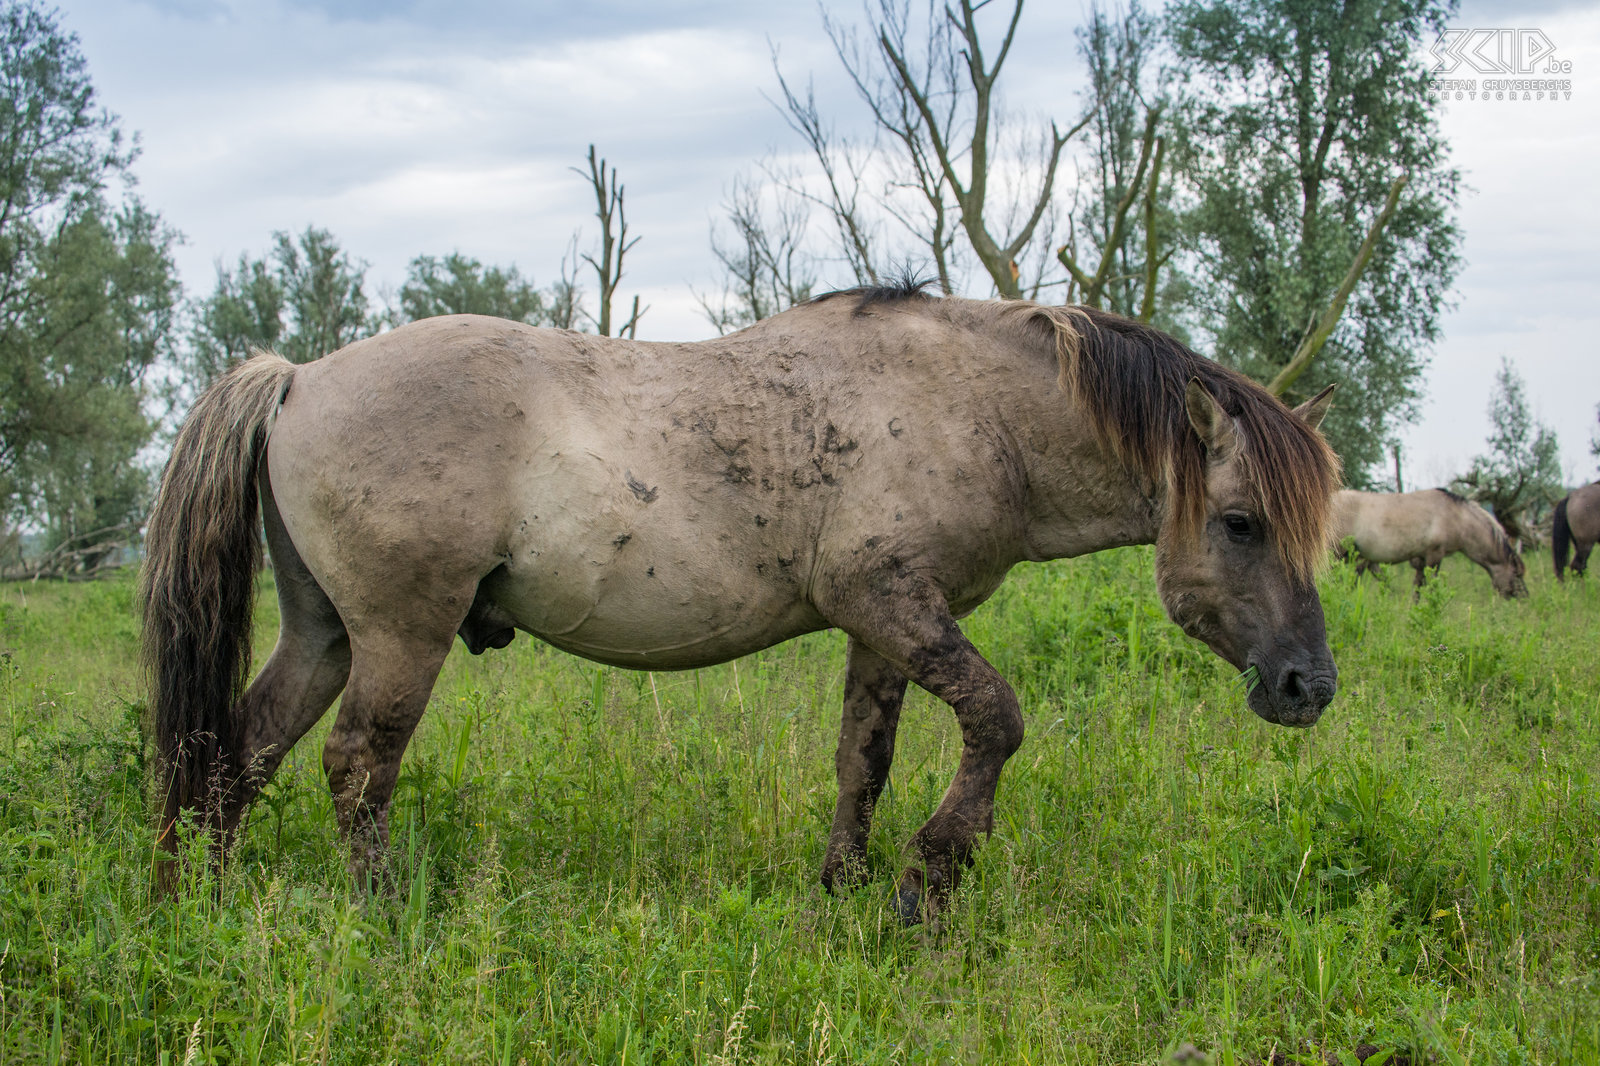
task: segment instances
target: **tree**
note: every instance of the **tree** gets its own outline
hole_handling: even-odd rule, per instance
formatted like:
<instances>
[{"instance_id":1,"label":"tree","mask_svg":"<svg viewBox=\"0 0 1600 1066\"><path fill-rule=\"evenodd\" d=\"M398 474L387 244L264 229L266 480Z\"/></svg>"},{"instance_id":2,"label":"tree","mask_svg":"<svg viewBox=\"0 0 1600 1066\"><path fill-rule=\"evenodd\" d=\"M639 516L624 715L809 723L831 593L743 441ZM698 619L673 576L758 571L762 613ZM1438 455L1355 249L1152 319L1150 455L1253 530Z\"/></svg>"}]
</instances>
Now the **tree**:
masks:
<instances>
[{"instance_id":1,"label":"tree","mask_svg":"<svg viewBox=\"0 0 1600 1066\"><path fill-rule=\"evenodd\" d=\"M625 204L624 188L618 181L615 167L608 168L605 158L597 158L595 147L591 144L587 152L588 175L596 200L596 217L602 225L598 258L586 252L582 257L596 271L599 287L599 312L593 321L601 336L612 336L612 303L623 273L624 256L638 243L639 237L628 238ZM639 320L647 308L641 309L639 296L635 295L630 316L617 331L618 336L635 337Z\"/></svg>"},{"instance_id":2,"label":"tree","mask_svg":"<svg viewBox=\"0 0 1600 1066\"><path fill-rule=\"evenodd\" d=\"M309 226L296 243L286 232L276 232L273 257L289 323L277 346L281 355L296 363L309 362L372 333L375 325L364 289L366 264L351 258L328 231Z\"/></svg>"},{"instance_id":3,"label":"tree","mask_svg":"<svg viewBox=\"0 0 1600 1066\"><path fill-rule=\"evenodd\" d=\"M731 240L712 227L711 251L724 272L725 285L717 305L696 293L704 314L720 334L740 329L811 298L816 282L816 261L804 248L809 212L809 202L786 186L740 177L722 204L732 231Z\"/></svg>"},{"instance_id":4,"label":"tree","mask_svg":"<svg viewBox=\"0 0 1600 1066\"><path fill-rule=\"evenodd\" d=\"M809 81L803 97L790 86L782 74L775 49L772 59L783 100L779 108L789 126L802 137L819 168L819 177L810 181L798 166L779 167L774 161L761 164L760 169L773 188L793 206L779 206L778 228L787 229L786 219L803 218L806 206L821 206L832 223L834 255L845 264L856 286L875 285L886 271L878 259L882 251L881 227L869 210L874 201L865 188L876 152L839 135L820 113ZM936 207L929 229L895 215L916 238L927 242L943 291L950 292L949 249L953 233L948 222L945 196L931 193L932 184L942 187L942 175L935 175L921 157L912 152L910 158L923 199Z\"/></svg>"},{"instance_id":5,"label":"tree","mask_svg":"<svg viewBox=\"0 0 1600 1066\"><path fill-rule=\"evenodd\" d=\"M1487 454L1476 457L1468 471L1455 480L1459 487L1492 510L1510 537L1529 544L1535 540L1533 530L1545 511L1564 494L1556 434L1549 426L1535 421L1527 405L1523 381L1508 360L1503 359L1488 409L1492 425Z\"/></svg>"},{"instance_id":6,"label":"tree","mask_svg":"<svg viewBox=\"0 0 1600 1066\"><path fill-rule=\"evenodd\" d=\"M1023 0L1014 1L997 46L989 52L977 16L989 0L959 0L951 7L929 2L925 17L914 20L908 0L879 0L869 13L870 41L828 18L824 23L840 60L880 132L886 156L879 164L888 188L879 205L928 250L945 292L956 288L953 245L957 230L1001 297L1017 298L1038 293L1043 266L1024 272L1023 261L1047 238L1055 179L1063 148L1088 119L1063 132L1052 121L1035 136L1002 137L998 83L1022 18ZM830 167L814 136L824 132L809 94L803 100L784 85L785 105L793 125L806 135L836 190L841 173L865 174L870 168L858 162L849 168ZM834 211L854 198L847 192L834 196ZM858 221L844 228L856 236L866 229ZM1032 143L1032 152L1017 149L1009 155L1007 146ZM1009 169L1026 175L1013 181L1001 177ZM871 265L871 256L856 256L863 266Z\"/></svg>"},{"instance_id":7,"label":"tree","mask_svg":"<svg viewBox=\"0 0 1600 1066\"><path fill-rule=\"evenodd\" d=\"M126 191L136 152L125 143L117 118L99 106L76 36L61 30L57 13L32 2L0 4L0 238L0 523L22 523L41 528L52 545L72 540L89 546L127 537L146 503L150 478L137 457L155 429L144 410L146 371L169 350L179 286L170 250L178 235ZM121 204L112 203L108 189L123 184Z\"/></svg>"},{"instance_id":8,"label":"tree","mask_svg":"<svg viewBox=\"0 0 1600 1066\"><path fill-rule=\"evenodd\" d=\"M1600 431L1591 431L1590 448L1591 455L1600 460ZM1600 405L1597 405L1597 421L1600 421Z\"/></svg>"},{"instance_id":9,"label":"tree","mask_svg":"<svg viewBox=\"0 0 1600 1066\"><path fill-rule=\"evenodd\" d=\"M407 280L400 290L400 321L409 321L441 315L462 313L487 315L538 325L551 325L551 297L539 291L530 280L524 279L516 268L484 267L475 259L453 253L442 258L419 256L411 261Z\"/></svg>"},{"instance_id":10,"label":"tree","mask_svg":"<svg viewBox=\"0 0 1600 1066\"><path fill-rule=\"evenodd\" d=\"M230 271L218 262L216 287L211 297L195 305L187 358L186 376L196 389L209 382L233 365L244 360L256 349L272 350L283 332L284 289L269 261L241 255L236 268Z\"/></svg>"},{"instance_id":11,"label":"tree","mask_svg":"<svg viewBox=\"0 0 1600 1066\"><path fill-rule=\"evenodd\" d=\"M309 362L372 333L378 325L365 292L365 264L349 256L329 231L309 226L296 241L284 230L273 234L274 246L268 256L259 259L243 254L232 271L218 264L216 285L211 295L194 306L185 370L191 387L200 387L257 349L273 350L296 363Z\"/></svg>"},{"instance_id":12,"label":"tree","mask_svg":"<svg viewBox=\"0 0 1600 1066\"><path fill-rule=\"evenodd\" d=\"M1180 0L1167 11L1184 111L1179 159L1193 207L1185 221L1195 252L1195 288L1203 328L1214 336L1215 352L1294 401L1337 379L1341 395L1323 428L1343 457L1349 480L1362 485L1385 456L1398 424L1415 417L1419 380L1459 263L1460 235L1453 218L1460 177L1448 164L1418 47L1454 10L1449 0Z\"/></svg>"}]
</instances>

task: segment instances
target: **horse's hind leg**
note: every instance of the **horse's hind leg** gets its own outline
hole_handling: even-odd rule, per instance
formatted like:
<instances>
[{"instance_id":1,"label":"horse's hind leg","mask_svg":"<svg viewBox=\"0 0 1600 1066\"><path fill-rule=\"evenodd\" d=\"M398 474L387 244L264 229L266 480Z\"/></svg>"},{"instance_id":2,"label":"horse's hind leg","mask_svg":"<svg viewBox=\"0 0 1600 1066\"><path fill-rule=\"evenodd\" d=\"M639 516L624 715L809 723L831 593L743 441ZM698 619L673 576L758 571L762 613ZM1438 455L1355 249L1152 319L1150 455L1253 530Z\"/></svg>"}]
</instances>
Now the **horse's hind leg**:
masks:
<instances>
[{"instance_id":1,"label":"horse's hind leg","mask_svg":"<svg viewBox=\"0 0 1600 1066\"><path fill-rule=\"evenodd\" d=\"M820 881L829 892L858 880L864 870L866 845L874 807L886 784L893 757L896 729L908 679L868 646L852 636L848 645L844 703L836 762L839 796Z\"/></svg>"},{"instance_id":2,"label":"horse's hind leg","mask_svg":"<svg viewBox=\"0 0 1600 1066\"><path fill-rule=\"evenodd\" d=\"M459 622L458 618L438 626L409 627L398 624L371 632L353 632L351 673L334 725L324 747L323 761L340 829L350 848L350 867L358 883L388 881L389 810L404 751L425 707ZM472 594L466 588L462 602Z\"/></svg>"},{"instance_id":3,"label":"horse's hind leg","mask_svg":"<svg viewBox=\"0 0 1600 1066\"><path fill-rule=\"evenodd\" d=\"M1575 551L1571 565L1572 570L1575 576L1582 577L1586 572L1588 558L1596 542L1590 541L1576 540Z\"/></svg>"},{"instance_id":4,"label":"horse's hind leg","mask_svg":"<svg viewBox=\"0 0 1600 1066\"><path fill-rule=\"evenodd\" d=\"M1415 571L1414 584L1414 601L1420 601L1420 594L1425 582L1425 571L1428 561L1420 555L1410 560Z\"/></svg>"},{"instance_id":5,"label":"horse's hind leg","mask_svg":"<svg viewBox=\"0 0 1600 1066\"><path fill-rule=\"evenodd\" d=\"M222 797L222 825L226 836L232 835L246 811L298 740L325 713L344 686L349 673L350 649L345 627L333 605L308 570L283 526L266 478L261 479L264 523L281 613L278 641L265 667L247 689L232 713L238 742L240 776L229 784Z\"/></svg>"}]
</instances>

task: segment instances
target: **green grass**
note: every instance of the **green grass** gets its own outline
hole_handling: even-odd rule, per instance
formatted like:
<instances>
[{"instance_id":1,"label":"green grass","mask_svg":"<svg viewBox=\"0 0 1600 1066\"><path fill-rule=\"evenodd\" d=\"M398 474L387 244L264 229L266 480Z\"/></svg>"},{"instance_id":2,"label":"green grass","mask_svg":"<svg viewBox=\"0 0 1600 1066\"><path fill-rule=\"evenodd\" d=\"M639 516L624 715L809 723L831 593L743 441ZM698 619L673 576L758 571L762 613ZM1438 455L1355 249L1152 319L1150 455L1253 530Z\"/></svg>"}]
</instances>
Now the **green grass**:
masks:
<instances>
[{"instance_id":1,"label":"green grass","mask_svg":"<svg viewBox=\"0 0 1600 1066\"><path fill-rule=\"evenodd\" d=\"M1256 1062L1278 1052L1312 1062L1370 1045L1417 1063L1600 1061L1600 586L1555 585L1535 558L1526 603L1494 601L1485 575L1457 559L1415 608L1403 574L1385 588L1336 568L1322 584L1342 693L1313 731L1285 731L1253 717L1230 670L1167 623L1154 596L1149 550L1130 550L1024 569L965 628L1019 691L1030 735L1002 779L995 826L938 936L899 927L890 898L904 843L937 802L954 768L960 737L948 708L912 690L893 776L871 839L874 880L848 898L828 898L815 883L834 800L832 760L843 671L843 637L822 633L712 671L651 675L597 668L526 639L477 660L456 648L407 757L393 816L400 893L368 900L349 885L320 768L321 727L295 750L260 804L223 881L153 905L147 888L150 853L131 582L0 587L0 1063L398 1062L667 1063L1157 1062L1190 1043L1220 1063ZM275 635L275 601L261 597L258 664Z\"/></svg>"}]
</instances>

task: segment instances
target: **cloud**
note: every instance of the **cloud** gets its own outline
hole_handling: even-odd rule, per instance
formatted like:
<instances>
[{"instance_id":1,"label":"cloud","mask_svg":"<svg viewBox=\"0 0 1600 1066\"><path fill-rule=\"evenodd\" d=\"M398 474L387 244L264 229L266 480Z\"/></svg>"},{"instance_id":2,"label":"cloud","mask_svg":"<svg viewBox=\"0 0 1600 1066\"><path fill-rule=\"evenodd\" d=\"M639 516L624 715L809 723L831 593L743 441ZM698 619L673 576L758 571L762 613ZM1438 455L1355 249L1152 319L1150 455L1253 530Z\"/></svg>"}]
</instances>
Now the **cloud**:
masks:
<instances>
[{"instance_id":1,"label":"cloud","mask_svg":"<svg viewBox=\"0 0 1600 1066\"><path fill-rule=\"evenodd\" d=\"M616 165L627 189L630 230L643 238L630 259L623 292L641 291L654 306L645 322L648 337L682 339L706 334L689 289L713 284L707 230L729 183L770 149L793 152L797 142L763 94L776 92L769 48L780 45L783 70L797 87L813 82L825 113L858 130L861 115L812 4L759 5L737 0L664 3L654 0L583 4L497 0L66 0L62 22L80 35L101 100L143 136L139 195L189 236L179 260L191 293L210 289L212 262L267 250L272 232L322 225L371 266L371 282L397 288L412 256L460 250L486 263L515 264L544 284L554 277L576 227L595 236L586 180L573 173L591 142ZM1501 354L1518 361L1536 406L1559 430L1567 463L1588 470L1587 442L1600 389L1600 363L1589 356L1600 322L1590 309L1600 241L1600 207L1589 188L1600 163L1600 12L1583 3L1467 2L1451 25L1540 27L1575 68L1570 102L1449 102L1442 125L1471 187L1460 210L1467 262L1429 372L1424 421L1404 434L1419 468L1471 457L1488 433L1484 409ZM1082 106L1073 31L1084 15L1080 6L1032 4L1010 60L1006 106L1023 117L1072 121ZM843 19L857 18L856 4L842 0L831 6Z\"/></svg>"}]
</instances>

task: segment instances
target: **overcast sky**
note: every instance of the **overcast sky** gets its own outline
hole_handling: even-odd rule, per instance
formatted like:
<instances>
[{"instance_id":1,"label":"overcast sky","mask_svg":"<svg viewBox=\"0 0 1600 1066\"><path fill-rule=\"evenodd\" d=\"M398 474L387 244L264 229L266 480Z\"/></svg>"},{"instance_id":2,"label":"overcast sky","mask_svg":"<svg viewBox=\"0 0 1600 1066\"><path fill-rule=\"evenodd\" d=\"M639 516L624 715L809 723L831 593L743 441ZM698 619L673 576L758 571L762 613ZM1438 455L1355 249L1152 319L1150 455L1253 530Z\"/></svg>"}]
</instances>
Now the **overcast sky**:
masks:
<instances>
[{"instance_id":1,"label":"overcast sky","mask_svg":"<svg viewBox=\"0 0 1600 1066\"><path fill-rule=\"evenodd\" d=\"M710 332L690 290L715 286L706 231L730 182L764 153L799 148L765 95L776 92L770 48L794 81L814 77L822 108L845 121L855 110L813 5L721 0L560 3L469 0L63 0L62 22L79 36L102 101L142 138L138 193L186 237L177 259L190 294L210 292L217 262L267 251L272 231L324 227L369 265L369 289L398 288L412 256L460 251L486 263L515 265L542 285L554 279L575 229L594 237L592 193L573 171L591 142L618 167L627 189L630 232L639 236L622 289L650 305L640 337L689 340ZM1525 377L1538 415L1558 430L1569 481L1590 480L1597 469L1588 449L1600 395L1600 196L1600 7L1595 4L1467 2L1452 25L1541 29L1572 68L1571 99L1450 102L1443 128L1470 188L1460 208L1467 262L1427 378L1423 421L1404 431L1408 483L1440 484L1484 446L1487 397L1501 356L1510 357ZM1006 72L1009 105L1064 119L1080 111L1073 33L1088 4L1035 1ZM856 17L856 4L835 4L839 17Z\"/></svg>"}]
</instances>

